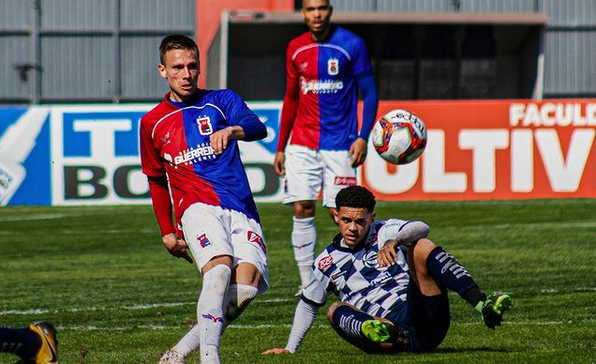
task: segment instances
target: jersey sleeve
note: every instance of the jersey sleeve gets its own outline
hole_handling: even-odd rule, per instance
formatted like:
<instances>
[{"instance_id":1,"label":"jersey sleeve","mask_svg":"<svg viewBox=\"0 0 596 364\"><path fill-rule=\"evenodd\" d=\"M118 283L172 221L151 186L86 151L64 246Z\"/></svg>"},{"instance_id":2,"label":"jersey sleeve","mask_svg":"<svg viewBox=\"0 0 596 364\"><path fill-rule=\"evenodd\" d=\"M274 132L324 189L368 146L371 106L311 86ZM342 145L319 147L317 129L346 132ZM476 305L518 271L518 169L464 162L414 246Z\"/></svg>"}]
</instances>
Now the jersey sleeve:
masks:
<instances>
[{"instance_id":1,"label":"jersey sleeve","mask_svg":"<svg viewBox=\"0 0 596 364\"><path fill-rule=\"evenodd\" d=\"M377 241L380 249L389 239L396 239L400 245L406 248L415 241L427 237L430 231L430 229L427 224L421 221L407 221L396 219L389 219L384 226L379 229Z\"/></svg>"},{"instance_id":2,"label":"jersey sleeve","mask_svg":"<svg viewBox=\"0 0 596 364\"><path fill-rule=\"evenodd\" d=\"M266 126L260 120L256 114L248 107L243 99L235 92L231 90L226 90L222 98L222 105L226 106L224 112L229 124L229 125L240 126L243 128L245 134L244 141L252 141L262 139L267 136Z\"/></svg>"},{"instance_id":3,"label":"jersey sleeve","mask_svg":"<svg viewBox=\"0 0 596 364\"><path fill-rule=\"evenodd\" d=\"M140 129L140 153L142 170L145 175L155 177L160 176L165 174L165 170L160 155L153 145L152 128L150 123L146 120L142 118Z\"/></svg>"},{"instance_id":4,"label":"jersey sleeve","mask_svg":"<svg viewBox=\"0 0 596 364\"><path fill-rule=\"evenodd\" d=\"M291 130L297 114L299 101L299 84L298 82L299 76L292 58L294 48L291 42L286 51L286 88L283 101L278 137L277 152L283 152L288 141Z\"/></svg>"},{"instance_id":5,"label":"jersey sleeve","mask_svg":"<svg viewBox=\"0 0 596 364\"><path fill-rule=\"evenodd\" d=\"M361 38L357 37L354 44L353 65L353 74L356 76L360 75L364 73L372 71L372 66L366 45Z\"/></svg>"}]
</instances>

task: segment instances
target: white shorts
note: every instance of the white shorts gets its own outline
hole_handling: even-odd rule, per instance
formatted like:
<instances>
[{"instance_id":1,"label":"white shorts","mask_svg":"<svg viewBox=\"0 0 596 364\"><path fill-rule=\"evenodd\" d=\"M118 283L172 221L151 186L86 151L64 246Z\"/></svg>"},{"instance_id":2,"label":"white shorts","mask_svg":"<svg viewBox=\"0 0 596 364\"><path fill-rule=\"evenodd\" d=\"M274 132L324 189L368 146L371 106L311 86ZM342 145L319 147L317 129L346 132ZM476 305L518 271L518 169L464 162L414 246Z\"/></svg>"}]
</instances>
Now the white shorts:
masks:
<instances>
[{"instance_id":1,"label":"white shorts","mask_svg":"<svg viewBox=\"0 0 596 364\"><path fill-rule=\"evenodd\" d=\"M186 210L181 219L185 240L197 264L200 269L214 257L221 255L229 255L235 258L233 263L236 267L239 263L246 262L253 264L261 274L261 280L258 288L261 293L267 290L269 286L268 277L268 265L265 241L260 223L239 212L201 203L195 203Z\"/></svg>"},{"instance_id":2,"label":"white shorts","mask_svg":"<svg viewBox=\"0 0 596 364\"><path fill-rule=\"evenodd\" d=\"M296 145L288 145L285 150L285 179L283 204L290 204L297 201L317 201L322 188L323 192L323 206L330 208L336 208L335 197L340 190L348 186L356 185L356 169L351 166L351 159L346 151L320 151Z\"/></svg>"}]
</instances>

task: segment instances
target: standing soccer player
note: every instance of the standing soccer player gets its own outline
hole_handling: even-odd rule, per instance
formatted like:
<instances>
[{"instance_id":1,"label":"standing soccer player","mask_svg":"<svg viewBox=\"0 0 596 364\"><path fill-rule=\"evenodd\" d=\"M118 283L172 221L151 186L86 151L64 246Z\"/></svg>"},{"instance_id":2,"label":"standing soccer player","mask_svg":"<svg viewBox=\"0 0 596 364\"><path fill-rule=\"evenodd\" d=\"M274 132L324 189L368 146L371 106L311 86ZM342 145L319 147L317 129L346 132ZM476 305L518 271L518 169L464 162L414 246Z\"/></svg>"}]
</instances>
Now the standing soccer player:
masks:
<instances>
[{"instance_id":1,"label":"standing soccer player","mask_svg":"<svg viewBox=\"0 0 596 364\"><path fill-rule=\"evenodd\" d=\"M365 161L367 150L367 141L376 117L378 101L373 71L365 44L361 38L349 31L330 24L332 8L328 0L302 0L302 13L309 31L293 39L288 45L286 57L286 90L283 103L277 150L273 166L279 176L285 176L284 204L293 205L293 223L291 240L301 279L301 289L312 280L311 269L316 249L317 237L314 220L316 203L319 193L323 188L323 205L332 211L335 206L334 198L338 191L347 186L356 184L356 168ZM357 112L358 88L362 94L364 103L361 128L358 133Z\"/></svg>"},{"instance_id":2,"label":"standing soccer player","mask_svg":"<svg viewBox=\"0 0 596 364\"><path fill-rule=\"evenodd\" d=\"M458 260L427 238L430 228L422 221L408 221L397 219L374 221L375 197L369 190L360 186L351 186L340 191L336 198L339 233L328 247L317 257L314 269L314 279L304 290L295 312L293 325L285 348L268 349L262 354L288 354L296 351L313 323L319 307L323 306L331 293L340 299L329 307L327 316L332 326L342 338L367 353L416 352L428 352L438 347L447 334L450 324L448 289L455 291L481 313L485 325L492 329L501 324L503 314L511 306L511 298L507 295L485 296L470 274Z\"/></svg>"},{"instance_id":3,"label":"standing soccer player","mask_svg":"<svg viewBox=\"0 0 596 364\"><path fill-rule=\"evenodd\" d=\"M240 157L237 140L254 141L266 137L266 127L238 95L230 90L205 90L196 88L200 71L198 47L192 39L181 35L170 35L161 41L159 73L168 83L170 90L165 96L164 100L142 118L140 130L142 171L147 175L154 210L161 232L163 244L172 255L192 261L186 252L189 248L203 277L203 283L197 306L198 323L172 348L163 355L159 364L183 364L187 355L200 348L201 364L219 363L220 336L224 328L244 310L251 300L268 288L268 269L265 243L258 213ZM172 202L174 211L172 219Z\"/></svg>"}]
</instances>

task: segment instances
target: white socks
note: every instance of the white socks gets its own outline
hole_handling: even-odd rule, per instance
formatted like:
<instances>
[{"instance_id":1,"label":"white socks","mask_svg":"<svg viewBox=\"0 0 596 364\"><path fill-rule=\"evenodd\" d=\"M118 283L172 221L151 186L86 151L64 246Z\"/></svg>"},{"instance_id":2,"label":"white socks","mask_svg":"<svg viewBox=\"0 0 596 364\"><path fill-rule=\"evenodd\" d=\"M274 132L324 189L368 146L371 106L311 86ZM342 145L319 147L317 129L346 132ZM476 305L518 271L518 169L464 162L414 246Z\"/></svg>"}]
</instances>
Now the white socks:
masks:
<instances>
[{"instance_id":1,"label":"white socks","mask_svg":"<svg viewBox=\"0 0 596 364\"><path fill-rule=\"evenodd\" d=\"M184 336L172 349L174 351L180 354L184 357L188 356L192 352L198 349L200 340L199 333L200 328L199 324L195 324Z\"/></svg>"},{"instance_id":2,"label":"white socks","mask_svg":"<svg viewBox=\"0 0 596 364\"><path fill-rule=\"evenodd\" d=\"M229 284L223 303L223 324L218 333L216 326L219 326L219 322L216 323L210 320L204 320L202 315L199 311L199 322L190 329L184 336L172 349L174 351L184 357L188 356L190 353L199 349L201 341L201 337L200 333L202 328L205 334L203 339L210 336L216 340L216 344L204 353L209 355L209 360L213 360L214 363L218 363L218 354L219 338L225 328L236 318L240 315L247 306L258 294L258 288L250 285L233 283L235 284ZM210 274L216 268L215 274L226 275L225 269L220 267L226 267L220 265L209 271L205 276L198 307L202 307L202 298L207 299L214 296L206 291L207 284L215 283L215 278ZM209 345L209 340L206 340L204 345ZM209 331L215 329L215 333ZM222 281L221 287L225 286Z\"/></svg>"},{"instance_id":3,"label":"white socks","mask_svg":"<svg viewBox=\"0 0 596 364\"><path fill-rule=\"evenodd\" d=\"M224 298L229 285L231 274L230 268L225 265L220 264L208 271L203 277L203 284L200 296L198 302L198 320L201 363L206 364L219 363L219 355L218 351L223 325L223 320Z\"/></svg>"},{"instance_id":4,"label":"white socks","mask_svg":"<svg viewBox=\"0 0 596 364\"><path fill-rule=\"evenodd\" d=\"M291 238L295 259L297 263L301 279L301 286L306 286L312 280L312 266L316 249L317 240L317 236L314 217L306 218L298 218L294 217Z\"/></svg>"},{"instance_id":5,"label":"white socks","mask_svg":"<svg viewBox=\"0 0 596 364\"><path fill-rule=\"evenodd\" d=\"M242 313L247 306L258 294L258 288L245 284L230 284L226 297L226 301L224 317L224 328L228 326L235 319Z\"/></svg>"}]
</instances>

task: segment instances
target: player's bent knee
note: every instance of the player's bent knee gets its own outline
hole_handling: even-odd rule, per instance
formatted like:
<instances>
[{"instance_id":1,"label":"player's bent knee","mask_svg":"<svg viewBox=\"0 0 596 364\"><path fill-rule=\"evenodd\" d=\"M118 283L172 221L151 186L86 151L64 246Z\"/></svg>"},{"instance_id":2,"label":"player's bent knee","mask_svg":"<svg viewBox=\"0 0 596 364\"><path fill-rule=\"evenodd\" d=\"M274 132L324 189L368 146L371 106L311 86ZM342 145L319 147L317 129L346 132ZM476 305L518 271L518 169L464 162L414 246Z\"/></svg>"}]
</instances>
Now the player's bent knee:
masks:
<instances>
[{"instance_id":1,"label":"player's bent knee","mask_svg":"<svg viewBox=\"0 0 596 364\"><path fill-rule=\"evenodd\" d=\"M315 201L295 201L293 207L294 216L298 218L305 218L314 217L315 215L316 204Z\"/></svg>"},{"instance_id":2,"label":"player's bent knee","mask_svg":"<svg viewBox=\"0 0 596 364\"><path fill-rule=\"evenodd\" d=\"M326 315L331 324L333 324L333 315L336 309L344 304L342 304L342 303L338 301L339 302L334 302L334 303L330 305L327 311Z\"/></svg>"},{"instance_id":3,"label":"player's bent knee","mask_svg":"<svg viewBox=\"0 0 596 364\"><path fill-rule=\"evenodd\" d=\"M425 261L433 250L438 247L431 240L424 238L420 239L412 245L412 249L415 259Z\"/></svg>"}]
</instances>

